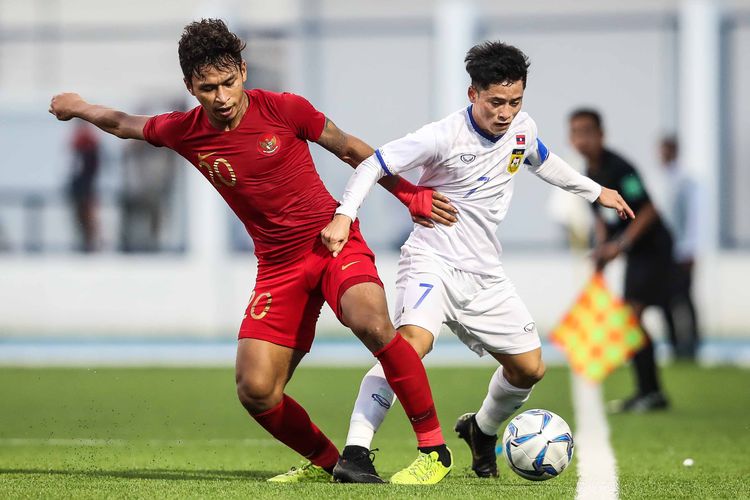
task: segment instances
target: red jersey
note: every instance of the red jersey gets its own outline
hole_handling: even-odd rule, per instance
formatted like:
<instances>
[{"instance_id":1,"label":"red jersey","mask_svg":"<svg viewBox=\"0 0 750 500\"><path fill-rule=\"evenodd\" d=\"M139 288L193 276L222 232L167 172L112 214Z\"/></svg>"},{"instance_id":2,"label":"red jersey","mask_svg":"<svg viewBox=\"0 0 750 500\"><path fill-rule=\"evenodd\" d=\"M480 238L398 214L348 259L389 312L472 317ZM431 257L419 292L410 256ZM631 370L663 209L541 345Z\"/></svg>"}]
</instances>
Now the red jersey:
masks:
<instances>
[{"instance_id":1,"label":"red jersey","mask_svg":"<svg viewBox=\"0 0 750 500\"><path fill-rule=\"evenodd\" d=\"M244 224L255 243L255 253L260 262L278 262L296 258L311 251L320 231L332 219L337 203L325 187L315 168L307 142L319 139L325 124L325 116L314 108L307 100L297 95L256 89L245 92L249 100L249 105L238 126L229 132L212 127L201 105L187 112L175 112L152 117L144 127L144 137L152 145L169 147L193 164L213 185Z\"/></svg>"}]
</instances>

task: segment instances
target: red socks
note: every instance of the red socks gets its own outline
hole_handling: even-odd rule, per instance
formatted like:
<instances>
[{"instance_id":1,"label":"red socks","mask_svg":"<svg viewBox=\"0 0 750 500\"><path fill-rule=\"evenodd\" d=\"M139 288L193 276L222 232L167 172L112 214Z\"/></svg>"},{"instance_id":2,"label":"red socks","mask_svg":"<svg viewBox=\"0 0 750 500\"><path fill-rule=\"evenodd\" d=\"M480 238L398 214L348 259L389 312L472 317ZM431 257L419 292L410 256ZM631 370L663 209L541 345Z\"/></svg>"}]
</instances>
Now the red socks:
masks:
<instances>
[{"instance_id":1,"label":"red socks","mask_svg":"<svg viewBox=\"0 0 750 500\"><path fill-rule=\"evenodd\" d=\"M410 344L397 332L393 340L374 354L382 365L387 381L400 401L408 417L417 436L418 447L438 446L445 444L440 427L425 370L420 358Z\"/></svg>"},{"instance_id":2,"label":"red socks","mask_svg":"<svg viewBox=\"0 0 750 500\"><path fill-rule=\"evenodd\" d=\"M398 332L394 339L382 349L375 353L383 368L387 381L401 402L417 436L418 447L440 446L445 443L438 420L424 366L412 347ZM339 452L330 440L313 424L305 410L289 396L284 395L282 401L273 408L252 417L274 437L318 466L331 470L338 460Z\"/></svg>"},{"instance_id":3,"label":"red socks","mask_svg":"<svg viewBox=\"0 0 750 500\"><path fill-rule=\"evenodd\" d=\"M278 405L271 409L256 415L252 415L257 422L279 441L283 443L309 460L315 465L331 470L338 461L339 453L335 446L317 427L310 419L305 410L294 400L285 394L282 400Z\"/></svg>"}]
</instances>

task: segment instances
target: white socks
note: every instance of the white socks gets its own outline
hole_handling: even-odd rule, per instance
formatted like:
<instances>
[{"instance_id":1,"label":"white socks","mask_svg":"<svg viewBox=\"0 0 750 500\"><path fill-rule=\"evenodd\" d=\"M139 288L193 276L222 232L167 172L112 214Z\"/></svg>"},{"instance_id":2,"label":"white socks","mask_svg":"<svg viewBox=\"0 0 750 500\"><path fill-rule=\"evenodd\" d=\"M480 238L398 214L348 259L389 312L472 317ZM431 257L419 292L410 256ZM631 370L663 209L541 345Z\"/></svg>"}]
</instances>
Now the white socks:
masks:
<instances>
[{"instance_id":1,"label":"white socks","mask_svg":"<svg viewBox=\"0 0 750 500\"><path fill-rule=\"evenodd\" d=\"M388 411L394 403L396 398L385 377L382 365L378 363L369 370L363 379L350 421L349 430L345 446L360 446L369 450L375 433L382 423Z\"/></svg>"},{"instance_id":2,"label":"white socks","mask_svg":"<svg viewBox=\"0 0 750 500\"><path fill-rule=\"evenodd\" d=\"M509 417L527 401L531 392L531 388L524 389L513 386L503 375L503 369L501 365L492 376L489 384L488 393L475 417L479 428L485 435L496 435L500 427L501 423Z\"/></svg>"},{"instance_id":3,"label":"white socks","mask_svg":"<svg viewBox=\"0 0 750 500\"><path fill-rule=\"evenodd\" d=\"M370 449L375 433L382 423L388 411L395 401L396 397L387 382L381 364L377 363L363 378L351 417L346 446L359 446ZM527 389L518 388L510 384L503 375L503 370L501 365L491 377L488 389L488 393L475 417L479 428L486 435L496 435L502 423L527 401L531 392L531 388Z\"/></svg>"}]
</instances>

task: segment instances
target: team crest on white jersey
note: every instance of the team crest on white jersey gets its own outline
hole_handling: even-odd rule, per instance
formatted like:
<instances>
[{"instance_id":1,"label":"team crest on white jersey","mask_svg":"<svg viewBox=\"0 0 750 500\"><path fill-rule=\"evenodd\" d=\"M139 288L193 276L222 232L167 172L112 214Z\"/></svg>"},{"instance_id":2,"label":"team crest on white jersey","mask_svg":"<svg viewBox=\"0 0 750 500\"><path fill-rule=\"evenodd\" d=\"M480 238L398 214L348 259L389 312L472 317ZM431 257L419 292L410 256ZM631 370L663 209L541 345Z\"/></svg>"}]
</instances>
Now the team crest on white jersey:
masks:
<instances>
[{"instance_id":1,"label":"team crest on white jersey","mask_svg":"<svg viewBox=\"0 0 750 500\"><path fill-rule=\"evenodd\" d=\"M465 164L469 164L475 160L476 159L476 155L472 154L462 154L460 157L461 161L465 163Z\"/></svg>"},{"instance_id":2,"label":"team crest on white jersey","mask_svg":"<svg viewBox=\"0 0 750 500\"><path fill-rule=\"evenodd\" d=\"M518 170L523 159L524 154L526 149L513 149L511 154L509 163L507 169L508 173L515 174Z\"/></svg>"}]
</instances>

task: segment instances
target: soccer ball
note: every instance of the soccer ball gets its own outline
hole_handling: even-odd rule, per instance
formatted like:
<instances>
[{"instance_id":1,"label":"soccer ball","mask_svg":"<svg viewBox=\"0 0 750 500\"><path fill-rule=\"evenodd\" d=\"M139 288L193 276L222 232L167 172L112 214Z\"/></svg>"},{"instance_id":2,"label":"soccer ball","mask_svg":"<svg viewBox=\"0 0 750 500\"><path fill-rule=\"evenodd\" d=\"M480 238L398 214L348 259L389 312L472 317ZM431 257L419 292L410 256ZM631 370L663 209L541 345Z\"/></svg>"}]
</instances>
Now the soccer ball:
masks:
<instances>
[{"instance_id":1,"label":"soccer ball","mask_svg":"<svg viewBox=\"0 0 750 500\"><path fill-rule=\"evenodd\" d=\"M546 480L557 476L563 472L572 459L574 446L572 434L568 425L561 417L550 411L541 409L533 409L524 412L512 419L507 426L502 438L503 450L510 468L520 476L530 480L539 481Z\"/></svg>"}]
</instances>

